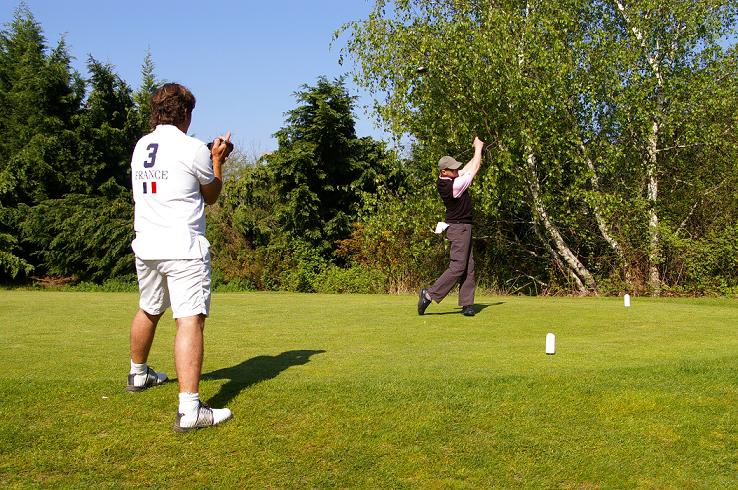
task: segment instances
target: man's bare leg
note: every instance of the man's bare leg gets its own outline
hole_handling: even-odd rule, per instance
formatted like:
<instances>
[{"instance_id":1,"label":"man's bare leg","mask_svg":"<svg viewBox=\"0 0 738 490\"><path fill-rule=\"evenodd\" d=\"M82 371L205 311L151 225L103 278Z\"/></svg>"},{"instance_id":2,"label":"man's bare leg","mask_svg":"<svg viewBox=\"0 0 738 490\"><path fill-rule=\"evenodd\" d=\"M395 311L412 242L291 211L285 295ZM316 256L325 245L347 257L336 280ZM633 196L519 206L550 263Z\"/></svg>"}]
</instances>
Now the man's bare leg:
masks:
<instances>
[{"instance_id":1,"label":"man's bare leg","mask_svg":"<svg viewBox=\"0 0 738 490\"><path fill-rule=\"evenodd\" d=\"M167 377L165 373L158 373L148 367L147 361L154 338L157 326L162 314L153 315L139 309L132 320L130 336L130 352L131 368L129 372L128 383L126 389L133 392L142 391L150 387L159 385L166 381Z\"/></svg>"},{"instance_id":2,"label":"man's bare leg","mask_svg":"<svg viewBox=\"0 0 738 490\"><path fill-rule=\"evenodd\" d=\"M212 409L201 403L199 399L199 384L203 360L204 346L204 335L205 315L197 315L177 319L177 331L174 350L175 356L175 364L179 386L179 406L177 418L173 427L175 431L181 432L213 426L230 419L233 415L229 409Z\"/></svg>"},{"instance_id":3,"label":"man's bare leg","mask_svg":"<svg viewBox=\"0 0 738 490\"><path fill-rule=\"evenodd\" d=\"M177 327L174 350L175 364L180 392L198 393L203 359L204 345L204 335L205 317L200 315L176 319Z\"/></svg>"},{"instance_id":4,"label":"man's bare leg","mask_svg":"<svg viewBox=\"0 0 738 490\"><path fill-rule=\"evenodd\" d=\"M131 347L130 355L133 362L141 364L146 363L154 338L157 325L162 315L152 315L140 309L139 309L133 319L131 326L130 343Z\"/></svg>"}]
</instances>

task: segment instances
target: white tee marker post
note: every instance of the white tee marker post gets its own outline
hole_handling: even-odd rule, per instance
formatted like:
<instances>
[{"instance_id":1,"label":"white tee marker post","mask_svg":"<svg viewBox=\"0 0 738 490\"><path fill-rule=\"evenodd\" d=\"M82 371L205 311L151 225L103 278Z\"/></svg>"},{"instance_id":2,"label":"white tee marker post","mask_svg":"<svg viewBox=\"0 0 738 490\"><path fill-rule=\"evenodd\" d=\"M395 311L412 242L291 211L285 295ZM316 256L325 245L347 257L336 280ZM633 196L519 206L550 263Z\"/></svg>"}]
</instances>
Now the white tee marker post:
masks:
<instances>
[{"instance_id":1,"label":"white tee marker post","mask_svg":"<svg viewBox=\"0 0 738 490\"><path fill-rule=\"evenodd\" d=\"M631 306L631 299L629 294L625 294L624 297L624 307L628 308L629 307Z\"/></svg>"},{"instance_id":2,"label":"white tee marker post","mask_svg":"<svg viewBox=\"0 0 738 490\"><path fill-rule=\"evenodd\" d=\"M548 333L546 336L546 346L545 351L547 355L551 355L555 354L555 335L552 333Z\"/></svg>"}]
</instances>

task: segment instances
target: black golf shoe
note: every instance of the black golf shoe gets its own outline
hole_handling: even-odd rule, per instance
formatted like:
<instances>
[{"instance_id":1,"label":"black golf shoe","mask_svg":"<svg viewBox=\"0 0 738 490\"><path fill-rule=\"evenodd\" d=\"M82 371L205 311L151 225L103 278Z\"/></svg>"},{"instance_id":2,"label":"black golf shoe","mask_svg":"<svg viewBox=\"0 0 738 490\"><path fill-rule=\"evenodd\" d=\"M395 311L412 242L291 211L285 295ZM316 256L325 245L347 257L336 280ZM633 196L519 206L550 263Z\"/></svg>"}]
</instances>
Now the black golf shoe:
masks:
<instances>
[{"instance_id":1,"label":"black golf shoe","mask_svg":"<svg viewBox=\"0 0 738 490\"><path fill-rule=\"evenodd\" d=\"M419 298L417 309L419 315L424 315L425 311L432 301L432 300L426 298L427 288L420 289Z\"/></svg>"},{"instance_id":2,"label":"black golf shoe","mask_svg":"<svg viewBox=\"0 0 738 490\"><path fill-rule=\"evenodd\" d=\"M473 305L466 305L468 306L463 306L462 310L462 314L465 316L473 316L475 315L475 311Z\"/></svg>"}]
</instances>

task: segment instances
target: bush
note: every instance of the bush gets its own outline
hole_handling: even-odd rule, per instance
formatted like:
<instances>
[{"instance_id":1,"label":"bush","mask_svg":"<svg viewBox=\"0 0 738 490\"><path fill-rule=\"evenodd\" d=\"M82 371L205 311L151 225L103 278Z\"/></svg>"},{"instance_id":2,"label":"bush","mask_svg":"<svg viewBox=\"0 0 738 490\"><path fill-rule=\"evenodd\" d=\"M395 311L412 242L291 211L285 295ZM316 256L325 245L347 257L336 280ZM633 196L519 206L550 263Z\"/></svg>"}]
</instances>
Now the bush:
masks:
<instances>
[{"instance_id":1,"label":"bush","mask_svg":"<svg viewBox=\"0 0 738 490\"><path fill-rule=\"evenodd\" d=\"M404 192L397 195L387 192L364 196L365 202L360 221L354 225L354 231L350 238L339 242L338 255L369 270L379 271L385 279L386 292L402 292L413 291L435 277L445 268L447 262L443 239L432 232L435 222L443 216L440 202L437 198L434 190L427 188L414 193Z\"/></svg>"},{"instance_id":2,"label":"bush","mask_svg":"<svg viewBox=\"0 0 738 490\"><path fill-rule=\"evenodd\" d=\"M18 233L17 226L19 220L22 213L14 208L5 208L0 204L0 281L21 279L26 278L35 268L21 256L22 250L16 237Z\"/></svg>"},{"instance_id":3,"label":"bush","mask_svg":"<svg viewBox=\"0 0 738 490\"><path fill-rule=\"evenodd\" d=\"M386 290L386 276L379 270L355 265L347 269L341 268L337 266L329 266L321 275L317 277L314 286L314 291L322 293L348 293L371 294L384 293Z\"/></svg>"},{"instance_id":4,"label":"bush","mask_svg":"<svg viewBox=\"0 0 738 490\"><path fill-rule=\"evenodd\" d=\"M83 281L76 284L71 284L60 287L60 289L64 291L87 292L139 292L136 276L130 276L113 278L105 280L101 285L90 281Z\"/></svg>"},{"instance_id":5,"label":"bush","mask_svg":"<svg viewBox=\"0 0 738 490\"><path fill-rule=\"evenodd\" d=\"M738 225L723 230L718 233L712 233L701 239L691 239L681 238L671 234L664 233L664 242L666 260L667 282L673 285L668 291L678 294L710 294L735 295L738 288Z\"/></svg>"},{"instance_id":6,"label":"bush","mask_svg":"<svg viewBox=\"0 0 738 490\"><path fill-rule=\"evenodd\" d=\"M290 253L283 265L288 266L279 275L279 289L283 290L299 292L315 292L315 285L320 277L328 266L327 262L316 248L307 243L296 240L292 240L290 248Z\"/></svg>"},{"instance_id":7,"label":"bush","mask_svg":"<svg viewBox=\"0 0 738 490\"><path fill-rule=\"evenodd\" d=\"M251 257L255 265L252 270L259 270L261 274L254 283L261 290L278 290L298 292L314 292L314 286L317 278L321 275L328 265L328 261L324 258L320 250L300 239L281 236L268 245L253 251Z\"/></svg>"},{"instance_id":8,"label":"bush","mask_svg":"<svg viewBox=\"0 0 738 490\"><path fill-rule=\"evenodd\" d=\"M212 290L221 293L239 293L245 291L255 291L256 287L253 282L252 282L247 279L237 279L227 282L221 282L217 284L214 281L212 284Z\"/></svg>"},{"instance_id":9,"label":"bush","mask_svg":"<svg viewBox=\"0 0 738 490\"><path fill-rule=\"evenodd\" d=\"M106 195L94 197L76 194L67 195L62 199L48 200L32 207L27 207L23 221L20 225L22 242L25 249L30 251L38 276L74 276L84 281L90 281L99 284L110 278L127 277L135 272L134 260L130 245L133 238L133 208L128 190L111 181L103 187Z\"/></svg>"}]
</instances>

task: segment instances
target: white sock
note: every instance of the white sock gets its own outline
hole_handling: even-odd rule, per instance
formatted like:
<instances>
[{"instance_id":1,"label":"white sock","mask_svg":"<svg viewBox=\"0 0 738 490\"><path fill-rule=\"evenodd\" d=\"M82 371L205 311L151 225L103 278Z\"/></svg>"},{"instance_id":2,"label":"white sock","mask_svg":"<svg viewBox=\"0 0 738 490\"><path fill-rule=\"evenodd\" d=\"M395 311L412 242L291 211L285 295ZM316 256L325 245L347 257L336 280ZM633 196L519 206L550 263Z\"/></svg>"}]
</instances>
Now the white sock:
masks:
<instances>
[{"instance_id":1,"label":"white sock","mask_svg":"<svg viewBox=\"0 0 738 490\"><path fill-rule=\"evenodd\" d=\"M146 362L140 364L134 363L131 359L130 363L131 365L129 374L140 375L146 374L148 367Z\"/></svg>"},{"instance_id":2,"label":"white sock","mask_svg":"<svg viewBox=\"0 0 738 490\"><path fill-rule=\"evenodd\" d=\"M178 412L182 414L185 418L195 417L199 406L199 393L179 392L179 407Z\"/></svg>"}]
</instances>

